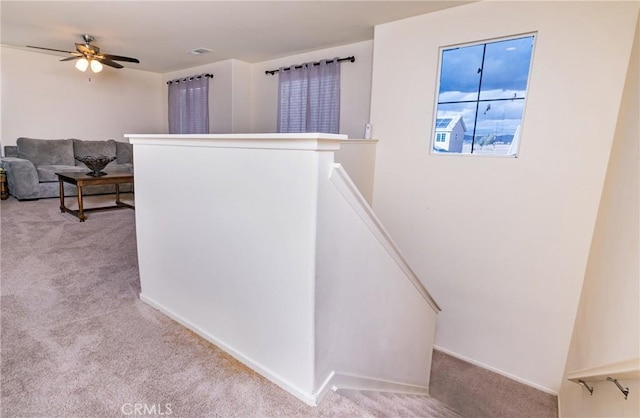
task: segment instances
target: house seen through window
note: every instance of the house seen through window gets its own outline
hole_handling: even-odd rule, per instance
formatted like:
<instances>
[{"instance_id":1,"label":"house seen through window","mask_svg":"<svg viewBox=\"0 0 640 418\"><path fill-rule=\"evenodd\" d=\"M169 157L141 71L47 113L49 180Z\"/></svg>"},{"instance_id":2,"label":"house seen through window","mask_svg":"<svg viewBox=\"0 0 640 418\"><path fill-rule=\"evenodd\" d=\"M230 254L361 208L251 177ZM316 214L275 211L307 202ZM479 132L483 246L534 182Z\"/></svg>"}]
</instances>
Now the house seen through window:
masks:
<instances>
[{"instance_id":1,"label":"house seen through window","mask_svg":"<svg viewBox=\"0 0 640 418\"><path fill-rule=\"evenodd\" d=\"M440 72L436 110L433 132L432 153L479 154L517 156L534 45L536 35L527 35L514 38L507 38L489 42L443 48L440 55Z\"/></svg>"}]
</instances>

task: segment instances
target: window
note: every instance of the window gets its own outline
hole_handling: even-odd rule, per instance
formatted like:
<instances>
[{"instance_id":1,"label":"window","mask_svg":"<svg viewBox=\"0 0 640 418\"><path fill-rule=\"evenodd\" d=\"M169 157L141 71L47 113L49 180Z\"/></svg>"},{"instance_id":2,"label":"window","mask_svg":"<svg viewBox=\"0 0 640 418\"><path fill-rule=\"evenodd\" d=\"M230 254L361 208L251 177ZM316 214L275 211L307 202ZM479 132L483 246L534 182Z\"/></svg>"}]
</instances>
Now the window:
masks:
<instances>
[{"instance_id":1,"label":"window","mask_svg":"<svg viewBox=\"0 0 640 418\"><path fill-rule=\"evenodd\" d=\"M285 133L310 132L339 133L340 105L340 65L337 58L332 60L324 60L317 63L311 63L279 69L279 86L277 131Z\"/></svg>"},{"instance_id":2,"label":"window","mask_svg":"<svg viewBox=\"0 0 640 418\"><path fill-rule=\"evenodd\" d=\"M440 54L440 72L433 137L432 153L479 154L517 156L535 38L534 34L513 38L506 38L490 42L443 48ZM449 134L450 142L444 140Z\"/></svg>"},{"instance_id":3,"label":"window","mask_svg":"<svg viewBox=\"0 0 640 418\"><path fill-rule=\"evenodd\" d=\"M169 82L168 102L169 130L169 134L205 134L209 133L208 87L208 76L202 75Z\"/></svg>"}]
</instances>

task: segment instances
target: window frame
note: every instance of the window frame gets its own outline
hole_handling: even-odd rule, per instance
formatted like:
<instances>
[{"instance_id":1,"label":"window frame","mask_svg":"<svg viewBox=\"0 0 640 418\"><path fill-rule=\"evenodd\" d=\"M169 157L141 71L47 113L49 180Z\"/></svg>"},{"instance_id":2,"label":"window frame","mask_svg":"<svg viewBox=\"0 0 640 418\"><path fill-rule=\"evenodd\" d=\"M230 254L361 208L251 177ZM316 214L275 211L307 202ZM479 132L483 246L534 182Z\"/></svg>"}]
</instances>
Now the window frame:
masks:
<instances>
[{"instance_id":1,"label":"window frame","mask_svg":"<svg viewBox=\"0 0 640 418\"><path fill-rule=\"evenodd\" d=\"M522 139L522 133L519 134L517 148L513 154L484 153L473 152L473 144L476 138L472 138L472 151L467 153L459 152L449 152L436 150L437 128L438 110L440 103L439 99L440 95L440 88L443 65L443 55L446 50L484 45L501 42L530 37L533 37L533 42L527 76L527 81L524 98L518 100L523 100L522 113L520 121L519 131L522 132L526 113L527 101L531 84L531 77L538 33L537 31L523 33L475 41L445 45L438 48L438 62L434 95L434 104L433 117L431 123L431 128L429 154L434 155L482 157L513 158L518 158L520 155L520 147ZM472 101L465 100L445 102L446 103L476 103L476 113L474 123L474 130L477 123L480 103L487 102L513 100L508 98L498 99L481 99L482 84L480 80L478 86L478 95L476 99Z\"/></svg>"}]
</instances>

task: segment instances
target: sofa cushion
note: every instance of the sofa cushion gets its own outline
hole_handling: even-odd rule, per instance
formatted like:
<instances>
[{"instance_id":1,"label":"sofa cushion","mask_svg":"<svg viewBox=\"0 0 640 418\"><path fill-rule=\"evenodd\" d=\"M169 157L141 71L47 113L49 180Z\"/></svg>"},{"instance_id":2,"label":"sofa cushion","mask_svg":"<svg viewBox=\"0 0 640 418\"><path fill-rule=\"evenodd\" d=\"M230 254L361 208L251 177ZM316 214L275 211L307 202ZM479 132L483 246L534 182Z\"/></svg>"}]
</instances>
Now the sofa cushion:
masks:
<instances>
[{"instance_id":1,"label":"sofa cushion","mask_svg":"<svg viewBox=\"0 0 640 418\"><path fill-rule=\"evenodd\" d=\"M86 141L77 139L73 139L74 156L78 157L97 156L116 157L116 145L114 140L98 141L91 141L93 140ZM75 165L83 167L86 167L84 163L76 160ZM107 165L108 167L115 163L115 160Z\"/></svg>"},{"instance_id":2,"label":"sofa cushion","mask_svg":"<svg viewBox=\"0 0 640 418\"><path fill-rule=\"evenodd\" d=\"M32 162L36 167L40 165L75 165L73 143L72 139L49 140L26 138L18 138L16 142L18 150L18 156Z\"/></svg>"},{"instance_id":3,"label":"sofa cushion","mask_svg":"<svg viewBox=\"0 0 640 418\"><path fill-rule=\"evenodd\" d=\"M133 164L131 163L126 163L124 164L118 164L107 166L107 168L105 168L105 172L110 173L119 173L117 174L125 173L130 174L128 173L133 173Z\"/></svg>"},{"instance_id":4,"label":"sofa cushion","mask_svg":"<svg viewBox=\"0 0 640 418\"><path fill-rule=\"evenodd\" d=\"M132 144L123 142L116 141L116 151L117 163L120 164L133 163L133 148Z\"/></svg>"},{"instance_id":5,"label":"sofa cushion","mask_svg":"<svg viewBox=\"0 0 640 418\"><path fill-rule=\"evenodd\" d=\"M40 183L51 182L58 182L58 177L54 174L57 172L87 172L87 167L82 167L66 165L39 165L41 166L36 166L38 177Z\"/></svg>"},{"instance_id":6,"label":"sofa cushion","mask_svg":"<svg viewBox=\"0 0 640 418\"><path fill-rule=\"evenodd\" d=\"M7 157L19 157L18 152L17 146L8 146L8 145L4 147L4 156Z\"/></svg>"}]
</instances>

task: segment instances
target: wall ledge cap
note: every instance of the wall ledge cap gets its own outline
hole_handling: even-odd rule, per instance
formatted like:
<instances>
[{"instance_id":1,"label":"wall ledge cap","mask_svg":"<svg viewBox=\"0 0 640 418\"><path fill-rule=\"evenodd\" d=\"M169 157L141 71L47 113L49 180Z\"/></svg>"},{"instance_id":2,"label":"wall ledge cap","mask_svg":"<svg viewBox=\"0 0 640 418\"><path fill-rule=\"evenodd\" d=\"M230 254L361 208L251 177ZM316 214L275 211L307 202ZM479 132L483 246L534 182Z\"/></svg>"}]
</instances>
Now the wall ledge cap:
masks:
<instances>
[{"instance_id":1,"label":"wall ledge cap","mask_svg":"<svg viewBox=\"0 0 640 418\"><path fill-rule=\"evenodd\" d=\"M580 380L589 381L600 381L604 380L608 377L619 379L640 379L640 357L618 362L569 372L566 379L576 383Z\"/></svg>"},{"instance_id":2,"label":"wall ledge cap","mask_svg":"<svg viewBox=\"0 0 640 418\"><path fill-rule=\"evenodd\" d=\"M288 134L261 133L257 134L126 134L124 138L128 138L130 143L134 145L155 145L193 147L239 148L320 151L334 151L340 149L340 143L348 140L347 135L318 133L300 133Z\"/></svg>"}]
</instances>

